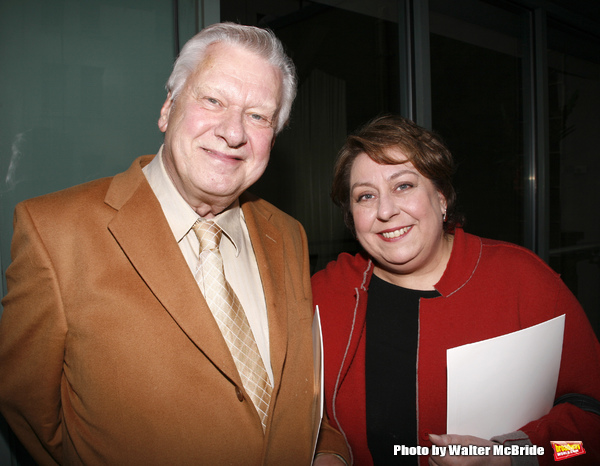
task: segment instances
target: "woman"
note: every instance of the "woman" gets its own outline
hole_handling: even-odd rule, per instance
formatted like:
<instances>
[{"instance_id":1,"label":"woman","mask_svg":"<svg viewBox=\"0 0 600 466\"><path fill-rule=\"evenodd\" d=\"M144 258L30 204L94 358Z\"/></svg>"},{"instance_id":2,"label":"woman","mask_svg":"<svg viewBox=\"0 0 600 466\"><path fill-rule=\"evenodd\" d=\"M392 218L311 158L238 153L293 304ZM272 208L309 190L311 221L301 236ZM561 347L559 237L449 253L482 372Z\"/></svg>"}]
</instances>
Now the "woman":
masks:
<instances>
[{"instance_id":1,"label":"woman","mask_svg":"<svg viewBox=\"0 0 600 466\"><path fill-rule=\"evenodd\" d=\"M575 392L592 404L600 397L600 346L581 307L557 275L530 251L516 245L480 238L464 232L456 208L456 196L451 181L453 162L450 152L435 135L401 117L387 116L376 119L348 138L336 162L332 196L365 251L353 256L344 253L312 278L314 301L321 313L324 346L326 412L331 422L345 435L355 465L417 463L417 456L394 455L394 445L410 447L455 444L491 446L496 443L542 446L546 454L538 461L554 463L550 440L581 440L587 453L578 459L594 464L592 457L600 452L600 416L567 403L558 404L544 417L491 440L467 436L445 436L446 428L446 350L523 329L566 313L562 360L556 396ZM451 464L467 457L421 455L420 464ZM510 456L468 458L486 464L510 464ZM513 462L537 460L532 456L512 458Z\"/></svg>"}]
</instances>

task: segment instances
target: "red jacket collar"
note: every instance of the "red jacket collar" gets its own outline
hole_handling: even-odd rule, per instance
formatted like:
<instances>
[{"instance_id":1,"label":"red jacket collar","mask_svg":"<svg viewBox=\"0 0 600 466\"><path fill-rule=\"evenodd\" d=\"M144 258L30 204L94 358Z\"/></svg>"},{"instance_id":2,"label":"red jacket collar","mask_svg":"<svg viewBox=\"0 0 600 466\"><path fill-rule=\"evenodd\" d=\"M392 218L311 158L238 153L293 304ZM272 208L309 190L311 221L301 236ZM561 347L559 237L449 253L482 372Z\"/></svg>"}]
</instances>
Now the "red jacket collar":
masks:
<instances>
[{"instance_id":1,"label":"red jacket collar","mask_svg":"<svg viewBox=\"0 0 600 466\"><path fill-rule=\"evenodd\" d=\"M468 282L477 268L481 256L482 246L482 240L478 237L464 232L463 228L456 228L451 256L444 273L435 288L442 296L446 297L454 293ZM336 269L344 271L344 275L349 281L345 285L367 292L373 272L372 262L367 253L363 251L353 256L345 253L341 254L335 262L330 263L324 271L325 276L332 272L337 278Z\"/></svg>"}]
</instances>

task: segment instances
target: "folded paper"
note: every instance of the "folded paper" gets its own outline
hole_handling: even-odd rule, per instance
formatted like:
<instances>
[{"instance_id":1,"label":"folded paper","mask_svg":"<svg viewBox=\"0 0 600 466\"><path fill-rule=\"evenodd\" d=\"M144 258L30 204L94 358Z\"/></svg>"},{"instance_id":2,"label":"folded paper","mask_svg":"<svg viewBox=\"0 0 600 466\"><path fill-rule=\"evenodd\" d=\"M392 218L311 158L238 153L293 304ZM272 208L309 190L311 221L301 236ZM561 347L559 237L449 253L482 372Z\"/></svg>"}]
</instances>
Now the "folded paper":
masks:
<instances>
[{"instance_id":1,"label":"folded paper","mask_svg":"<svg viewBox=\"0 0 600 466\"><path fill-rule=\"evenodd\" d=\"M447 373L448 377L447 406L447 434L471 435L488 439L494 436L512 432L548 413L553 406L560 367L565 317L563 315L540 324L512 333L447 350Z\"/></svg>"}]
</instances>

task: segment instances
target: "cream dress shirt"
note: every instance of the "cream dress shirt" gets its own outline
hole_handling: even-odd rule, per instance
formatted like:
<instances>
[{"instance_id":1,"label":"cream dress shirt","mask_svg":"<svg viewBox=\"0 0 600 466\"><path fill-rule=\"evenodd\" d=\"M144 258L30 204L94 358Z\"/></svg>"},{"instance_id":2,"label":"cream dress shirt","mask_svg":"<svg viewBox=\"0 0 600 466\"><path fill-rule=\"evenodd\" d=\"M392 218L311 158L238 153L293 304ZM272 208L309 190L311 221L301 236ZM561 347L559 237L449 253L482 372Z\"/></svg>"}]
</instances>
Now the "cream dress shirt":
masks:
<instances>
[{"instance_id":1,"label":"cream dress shirt","mask_svg":"<svg viewBox=\"0 0 600 466\"><path fill-rule=\"evenodd\" d=\"M272 385L273 385L273 375L270 360L268 322L264 293L256 259L242 210L237 200L234 205L213 219L224 232L219 249L223 259L225 276L236 294L246 314ZM176 240L191 271L196 278L196 272L199 268L199 242L191 227L200 217L187 203L178 192L166 171L163 163L161 146L157 156L142 169L154 193L158 199ZM199 283L201 291L204 287Z\"/></svg>"}]
</instances>

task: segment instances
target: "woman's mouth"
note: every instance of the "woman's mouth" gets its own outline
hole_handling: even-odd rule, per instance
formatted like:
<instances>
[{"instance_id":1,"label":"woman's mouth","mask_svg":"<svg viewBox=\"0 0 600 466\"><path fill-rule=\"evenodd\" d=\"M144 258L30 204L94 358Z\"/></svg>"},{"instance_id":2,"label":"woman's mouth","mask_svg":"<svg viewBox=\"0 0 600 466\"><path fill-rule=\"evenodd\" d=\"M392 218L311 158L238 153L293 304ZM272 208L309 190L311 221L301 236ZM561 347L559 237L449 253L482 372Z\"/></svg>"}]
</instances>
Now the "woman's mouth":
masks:
<instances>
[{"instance_id":1,"label":"woman's mouth","mask_svg":"<svg viewBox=\"0 0 600 466\"><path fill-rule=\"evenodd\" d=\"M391 231L389 231L381 233L384 238L389 239L391 239L404 235L413 227L409 226L408 227L404 227L397 230Z\"/></svg>"}]
</instances>

